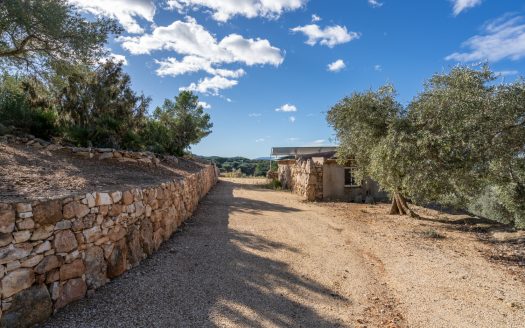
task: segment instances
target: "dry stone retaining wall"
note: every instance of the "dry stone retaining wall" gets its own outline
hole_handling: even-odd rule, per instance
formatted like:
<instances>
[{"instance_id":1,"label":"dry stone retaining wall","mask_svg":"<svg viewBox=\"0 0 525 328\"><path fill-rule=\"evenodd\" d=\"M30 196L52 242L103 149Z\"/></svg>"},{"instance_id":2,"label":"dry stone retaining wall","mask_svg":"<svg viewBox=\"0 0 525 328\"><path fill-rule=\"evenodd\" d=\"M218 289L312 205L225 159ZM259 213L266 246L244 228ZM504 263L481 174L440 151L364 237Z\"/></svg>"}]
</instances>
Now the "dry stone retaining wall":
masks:
<instances>
[{"instance_id":1,"label":"dry stone retaining wall","mask_svg":"<svg viewBox=\"0 0 525 328\"><path fill-rule=\"evenodd\" d=\"M322 164L310 159L305 160L296 160L280 161L278 165L278 177L284 189L288 189L310 201L318 200L322 200L323 196L323 184L322 180L323 174L323 169Z\"/></svg>"},{"instance_id":2,"label":"dry stone retaining wall","mask_svg":"<svg viewBox=\"0 0 525 328\"><path fill-rule=\"evenodd\" d=\"M79 300L136 265L159 248L162 242L168 239L181 223L191 216L199 201L217 181L216 169L211 165L187 177L152 187L109 192L95 192L73 197L28 203L0 203L0 284L1 294L0 327L30 326L45 319L55 311L74 301Z\"/></svg>"}]
</instances>

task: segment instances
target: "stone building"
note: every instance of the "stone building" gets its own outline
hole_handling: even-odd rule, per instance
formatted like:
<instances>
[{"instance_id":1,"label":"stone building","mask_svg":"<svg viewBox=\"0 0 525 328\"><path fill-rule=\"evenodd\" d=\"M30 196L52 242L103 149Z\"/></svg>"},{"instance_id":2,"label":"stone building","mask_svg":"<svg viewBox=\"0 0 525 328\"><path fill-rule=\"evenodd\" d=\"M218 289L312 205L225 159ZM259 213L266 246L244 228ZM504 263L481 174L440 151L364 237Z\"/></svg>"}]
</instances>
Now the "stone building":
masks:
<instances>
[{"instance_id":1,"label":"stone building","mask_svg":"<svg viewBox=\"0 0 525 328\"><path fill-rule=\"evenodd\" d=\"M358 182L355 177L355 167L350 160L344 165L338 164L336 156L336 147L273 147L271 155L277 158L278 168L278 178L283 188L288 189L310 201L335 200L362 203L370 203L388 200L388 194L380 189L378 183L370 179Z\"/></svg>"}]
</instances>

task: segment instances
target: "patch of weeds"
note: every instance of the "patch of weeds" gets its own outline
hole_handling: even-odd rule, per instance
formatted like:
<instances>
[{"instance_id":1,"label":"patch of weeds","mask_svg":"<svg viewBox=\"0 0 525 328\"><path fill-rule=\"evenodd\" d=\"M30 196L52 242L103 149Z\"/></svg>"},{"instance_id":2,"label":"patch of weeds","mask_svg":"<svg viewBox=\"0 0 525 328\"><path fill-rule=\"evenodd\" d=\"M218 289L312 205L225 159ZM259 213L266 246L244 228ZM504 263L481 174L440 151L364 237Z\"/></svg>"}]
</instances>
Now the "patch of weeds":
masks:
<instances>
[{"instance_id":1,"label":"patch of weeds","mask_svg":"<svg viewBox=\"0 0 525 328\"><path fill-rule=\"evenodd\" d=\"M421 236L425 238L439 239L443 239L446 237L442 234L441 234L434 229L428 229L421 232L420 231Z\"/></svg>"},{"instance_id":2,"label":"patch of weeds","mask_svg":"<svg viewBox=\"0 0 525 328\"><path fill-rule=\"evenodd\" d=\"M280 181L275 179L272 179L268 184L264 185L263 186L268 189L278 190L282 190L282 185Z\"/></svg>"}]
</instances>

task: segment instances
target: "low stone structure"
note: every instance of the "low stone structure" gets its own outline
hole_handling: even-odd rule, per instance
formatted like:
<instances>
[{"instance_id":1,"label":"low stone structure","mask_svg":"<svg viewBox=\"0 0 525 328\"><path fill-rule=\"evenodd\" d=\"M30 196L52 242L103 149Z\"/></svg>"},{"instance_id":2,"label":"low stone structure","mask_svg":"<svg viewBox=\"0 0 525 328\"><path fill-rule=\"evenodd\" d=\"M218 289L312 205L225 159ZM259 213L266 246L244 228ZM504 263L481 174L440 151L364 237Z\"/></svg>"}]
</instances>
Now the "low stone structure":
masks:
<instances>
[{"instance_id":1,"label":"low stone structure","mask_svg":"<svg viewBox=\"0 0 525 328\"><path fill-rule=\"evenodd\" d=\"M199 172L155 186L127 190L99 191L71 197L23 203L0 203L0 282L1 292L0 327L27 327L44 320L54 312L67 305L86 296L136 265L159 248L162 242L168 239L182 222L190 217L199 202L218 180L215 166L207 165ZM112 150L89 150L93 156L119 158L115 154L123 154ZM138 155L128 157L140 162L146 155ZM151 159L143 164L155 165L155 161Z\"/></svg>"},{"instance_id":2,"label":"low stone structure","mask_svg":"<svg viewBox=\"0 0 525 328\"><path fill-rule=\"evenodd\" d=\"M388 194L380 189L379 185L374 181L370 179L366 179L358 183L351 176L347 176L352 167L350 162L345 166L338 164L336 160L330 157L334 153L330 153L323 156L319 155L313 156L303 156L296 159L290 159L278 160L278 178L283 188L288 189L309 201L328 201L332 200L356 202L359 203L373 203L379 201L388 201ZM345 180L351 180L351 183Z\"/></svg>"}]
</instances>

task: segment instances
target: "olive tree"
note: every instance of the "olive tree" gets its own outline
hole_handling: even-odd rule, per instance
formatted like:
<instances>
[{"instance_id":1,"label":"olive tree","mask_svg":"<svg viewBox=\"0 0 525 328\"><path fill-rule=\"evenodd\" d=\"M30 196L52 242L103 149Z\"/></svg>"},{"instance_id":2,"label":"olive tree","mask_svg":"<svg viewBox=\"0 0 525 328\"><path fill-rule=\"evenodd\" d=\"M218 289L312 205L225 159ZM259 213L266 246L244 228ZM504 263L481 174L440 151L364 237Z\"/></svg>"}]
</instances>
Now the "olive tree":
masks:
<instances>
[{"instance_id":1,"label":"olive tree","mask_svg":"<svg viewBox=\"0 0 525 328\"><path fill-rule=\"evenodd\" d=\"M437 203L463 208L480 208L479 197L488 197L493 203L484 202L492 211L491 216L507 217L508 221L518 224L525 221L525 85L522 80L509 84L496 84L494 75L487 67L477 70L466 67L455 67L448 73L436 74L426 83L423 91L415 97L405 109L395 101L395 94L391 87L382 88L376 92L355 93L334 106L328 114L328 121L335 129L340 142L339 155L342 161L351 158L355 161L362 176L369 175L392 194L393 204L391 212L418 216L407 206L406 197L420 204Z\"/></svg>"},{"instance_id":2,"label":"olive tree","mask_svg":"<svg viewBox=\"0 0 525 328\"><path fill-rule=\"evenodd\" d=\"M89 21L76 12L74 7L65 0L5 0L0 2L0 60L5 67L42 73L51 66L58 67L65 64L93 62L104 54L104 46L110 33L119 33L120 29L114 21L101 18Z\"/></svg>"}]
</instances>

